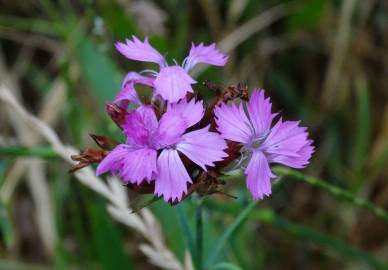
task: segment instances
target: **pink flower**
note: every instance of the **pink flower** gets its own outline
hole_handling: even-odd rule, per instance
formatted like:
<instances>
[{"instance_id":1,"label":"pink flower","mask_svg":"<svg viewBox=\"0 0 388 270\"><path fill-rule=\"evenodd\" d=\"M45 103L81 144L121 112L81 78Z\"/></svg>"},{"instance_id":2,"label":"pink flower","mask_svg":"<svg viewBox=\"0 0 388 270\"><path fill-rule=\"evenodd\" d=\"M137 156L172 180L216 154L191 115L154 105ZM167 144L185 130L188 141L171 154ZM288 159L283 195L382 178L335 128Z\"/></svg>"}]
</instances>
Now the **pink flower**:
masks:
<instances>
[{"instance_id":1,"label":"pink flower","mask_svg":"<svg viewBox=\"0 0 388 270\"><path fill-rule=\"evenodd\" d=\"M159 121L157 119L153 109L149 106L140 106L136 109L129 112L122 127L127 139L125 144L118 145L104 158L97 168L97 175L107 172L117 174L127 183L139 184L145 181L150 182L155 179L155 188L154 193L159 196L163 196L164 200L173 202L182 200L183 194L187 193L187 183L193 183L179 155L183 154L196 164L206 171L206 166L214 166L214 162L222 160L228 155L222 150L226 148L226 143L218 133L209 132L208 127L198 130L185 133L187 129L200 121L204 113L203 102L188 101L184 98L180 102L170 105Z\"/></svg>"},{"instance_id":2,"label":"pink flower","mask_svg":"<svg viewBox=\"0 0 388 270\"><path fill-rule=\"evenodd\" d=\"M172 102L176 102L185 97L187 92L193 92L191 85L197 83L189 74L190 70L196 65L200 63L218 66L223 66L226 64L228 57L223 54L216 48L214 43L208 46L203 45L203 42L196 47L193 43L188 56L186 57L181 65L176 64L172 66L168 66L165 57L162 55L150 45L147 38L142 42L133 35L132 40L127 39L126 43L118 42L116 44L116 49L123 55L132 60L147 62L152 62L158 64L160 68L159 72L153 71L147 71L156 77L153 82L153 86L155 89L155 94L159 95L165 100Z\"/></svg>"},{"instance_id":3,"label":"pink flower","mask_svg":"<svg viewBox=\"0 0 388 270\"><path fill-rule=\"evenodd\" d=\"M303 168L308 164L314 149L312 145L313 141L308 138L307 128L299 126L300 121L283 121L281 119L271 128L272 121L277 114L271 113L271 104L269 98L265 98L263 90L254 90L249 102L242 102L239 106L234 103L230 106L223 104L215 109L217 128L223 138L243 144L242 152L249 155L250 159L245 170L247 177L247 186L253 196L254 199L260 199L271 194L271 178L275 178L275 175L271 172L270 163L278 163L295 168Z\"/></svg>"}]
</instances>

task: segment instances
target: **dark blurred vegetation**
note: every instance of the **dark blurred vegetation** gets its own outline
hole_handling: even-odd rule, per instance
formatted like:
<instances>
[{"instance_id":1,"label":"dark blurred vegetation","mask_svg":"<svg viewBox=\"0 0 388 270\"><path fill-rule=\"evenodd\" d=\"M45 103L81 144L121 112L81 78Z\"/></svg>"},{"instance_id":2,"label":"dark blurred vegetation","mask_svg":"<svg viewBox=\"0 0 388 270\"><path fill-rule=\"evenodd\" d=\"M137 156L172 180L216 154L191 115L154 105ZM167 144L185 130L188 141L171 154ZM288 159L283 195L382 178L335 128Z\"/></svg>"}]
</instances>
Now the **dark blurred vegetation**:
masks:
<instances>
[{"instance_id":1,"label":"dark blurred vegetation","mask_svg":"<svg viewBox=\"0 0 388 270\"><path fill-rule=\"evenodd\" d=\"M308 126L317 149L311 163L303 173L323 179L387 209L388 203L388 0L312 0L278 1L234 0L98 1L87 0L77 1L40 1L2 0L0 6L0 81L19 84L21 92L17 94L24 105L33 113L54 118L52 124L66 143L82 148L93 145L88 133L111 135L122 140L119 131L104 112L104 104L115 96L125 72L144 69L150 66L125 59L114 49L114 42L135 34L140 37L149 36L152 45L163 52L168 52L168 59L183 60L192 42L215 42L231 56L226 68L208 68L197 71L199 82L208 79L225 86L242 82L252 88L264 88L273 101L275 110L282 112L286 119L301 119L304 126ZM344 202L318 188L283 177L271 197L259 204L226 242L218 261L228 261L220 269L383 269L388 262L388 224L366 211ZM11 155L3 149L20 145L7 118L13 119L0 108L1 137L0 182L3 190L9 178L20 178L11 196L0 208L0 269L155 269L138 249L139 236L113 221L106 212L103 199L84 187L66 172L70 167L61 160L44 155L55 222L55 232L58 236L57 246L49 250L42 240L36 219L37 207L32 198L28 175L17 175L18 153ZM243 179L230 179L226 191L237 196L236 200L216 194L204 200L204 260L213 252L214 243L250 201ZM194 201L190 199L182 203L180 211L160 201L150 206L161 221L168 245L181 259L184 255L186 229L194 230ZM65 86L65 94L61 103L44 112L46 101L58 85ZM207 98L213 95L199 83L196 88ZM185 216L190 228L180 226Z\"/></svg>"}]
</instances>

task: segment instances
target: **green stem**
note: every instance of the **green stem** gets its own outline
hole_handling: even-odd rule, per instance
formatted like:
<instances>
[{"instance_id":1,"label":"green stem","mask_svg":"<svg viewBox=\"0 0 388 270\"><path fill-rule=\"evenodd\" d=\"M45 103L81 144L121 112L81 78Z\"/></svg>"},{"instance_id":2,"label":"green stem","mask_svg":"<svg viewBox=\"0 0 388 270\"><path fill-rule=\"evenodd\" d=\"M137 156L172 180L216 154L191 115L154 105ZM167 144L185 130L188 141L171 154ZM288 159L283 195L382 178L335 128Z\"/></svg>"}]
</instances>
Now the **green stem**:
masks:
<instances>
[{"instance_id":1,"label":"green stem","mask_svg":"<svg viewBox=\"0 0 388 270\"><path fill-rule=\"evenodd\" d=\"M306 183L326 191L328 192L337 198L347 201L356 206L362 208L366 209L378 217L383 219L384 221L388 222L388 212L381 207L378 206L367 200L357 196L350 192L339 187L319 179L314 177L306 176L300 172L290 169L282 167L276 167L272 170L279 176L288 176L295 180Z\"/></svg>"},{"instance_id":2,"label":"green stem","mask_svg":"<svg viewBox=\"0 0 388 270\"><path fill-rule=\"evenodd\" d=\"M259 222L271 225L273 225L289 234L304 240L308 240L323 246L327 249L336 252L353 261L356 260L365 262L375 269L387 269L387 263L369 253L368 252L353 246L339 239L334 238L330 235L294 222L290 221L279 215L271 209L254 209L249 215L250 221L255 222ZM218 211L233 216L240 211L240 204L232 203L226 205L215 201L207 200L205 206L211 210Z\"/></svg>"},{"instance_id":3,"label":"green stem","mask_svg":"<svg viewBox=\"0 0 388 270\"><path fill-rule=\"evenodd\" d=\"M182 204L178 204L177 207L178 216L181 227L184 235L183 235L187 243L186 243L189 249L192 256L196 259L196 248L195 246L193 234L191 230L183 209Z\"/></svg>"},{"instance_id":4,"label":"green stem","mask_svg":"<svg viewBox=\"0 0 388 270\"><path fill-rule=\"evenodd\" d=\"M201 199L197 201L196 210L196 255L197 269L202 270L203 268L203 264L202 260L203 256L203 222L202 203L202 199Z\"/></svg>"},{"instance_id":5,"label":"green stem","mask_svg":"<svg viewBox=\"0 0 388 270\"><path fill-rule=\"evenodd\" d=\"M36 265L22 262L9 260L3 259L1 257L0 262L0 269L17 270L54 270L55 268L51 266Z\"/></svg>"},{"instance_id":6,"label":"green stem","mask_svg":"<svg viewBox=\"0 0 388 270\"><path fill-rule=\"evenodd\" d=\"M352 260L363 261L365 262L375 269L387 269L387 264L383 261L369 253L363 250L353 246L339 239L334 238L330 235L302 225L295 223L291 222L284 218L273 213L273 219L271 222L268 218L258 219L260 220L274 225L288 233L297 237L315 242L327 248L337 252L348 258ZM259 210L256 214L260 214ZM268 215L267 212L263 214Z\"/></svg>"},{"instance_id":7,"label":"green stem","mask_svg":"<svg viewBox=\"0 0 388 270\"><path fill-rule=\"evenodd\" d=\"M13 146L0 146L0 156L8 156L15 157L26 156L31 157L52 158L57 158L58 156L52 149L51 147L35 147L33 148Z\"/></svg>"},{"instance_id":8,"label":"green stem","mask_svg":"<svg viewBox=\"0 0 388 270\"><path fill-rule=\"evenodd\" d=\"M241 268L231 263L227 262L223 262L219 263L211 267L211 270L242 270Z\"/></svg>"},{"instance_id":9,"label":"green stem","mask_svg":"<svg viewBox=\"0 0 388 270\"><path fill-rule=\"evenodd\" d=\"M252 201L237 217L234 222L230 225L229 226L221 237L217 242L212 250L212 251L207 261L207 267L209 267L213 265L217 259L220 253L224 247L227 241L233 234L241 224L245 221L249 214L259 202L260 201Z\"/></svg>"},{"instance_id":10,"label":"green stem","mask_svg":"<svg viewBox=\"0 0 388 270\"><path fill-rule=\"evenodd\" d=\"M14 244L15 239L13 230L11 222L5 206L2 200L0 200L0 230L2 234L7 248L11 248Z\"/></svg>"}]
</instances>

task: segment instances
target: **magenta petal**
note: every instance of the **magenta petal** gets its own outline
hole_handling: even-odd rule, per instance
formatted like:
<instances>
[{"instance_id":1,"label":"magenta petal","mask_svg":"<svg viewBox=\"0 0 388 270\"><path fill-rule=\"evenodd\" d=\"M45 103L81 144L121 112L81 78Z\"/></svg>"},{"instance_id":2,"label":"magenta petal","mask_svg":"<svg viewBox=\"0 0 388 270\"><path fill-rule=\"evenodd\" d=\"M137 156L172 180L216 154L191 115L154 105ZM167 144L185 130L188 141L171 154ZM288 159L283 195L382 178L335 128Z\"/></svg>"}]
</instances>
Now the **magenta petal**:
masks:
<instances>
[{"instance_id":1,"label":"magenta petal","mask_svg":"<svg viewBox=\"0 0 388 270\"><path fill-rule=\"evenodd\" d=\"M295 168L302 168L306 167L309 163L309 160L314 152L314 146L311 145L312 141L309 140L307 144L300 149L297 153L297 156L284 155L280 155L274 154L269 156L268 158L270 162L283 164L290 167Z\"/></svg>"},{"instance_id":2,"label":"magenta petal","mask_svg":"<svg viewBox=\"0 0 388 270\"><path fill-rule=\"evenodd\" d=\"M136 72L128 72L125 77L122 83L122 88L125 87L126 84L132 82L149 86L150 87L154 86L153 85L154 78L147 77L140 74Z\"/></svg>"},{"instance_id":3,"label":"magenta petal","mask_svg":"<svg viewBox=\"0 0 388 270\"><path fill-rule=\"evenodd\" d=\"M117 104L121 107L125 109L128 107L129 103L133 103L136 105L140 105L141 103L136 91L135 86L137 84L142 84L147 86L152 87L153 85L154 78L151 78L147 77L135 72L128 72L123 81L121 90L120 91L115 98L114 101Z\"/></svg>"},{"instance_id":4,"label":"magenta petal","mask_svg":"<svg viewBox=\"0 0 388 270\"><path fill-rule=\"evenodd\" d=\"M197 82L192 79L182 67L178 66L169 66L167 67L163 67L160 71L154 82L155 93L160 95L164 100L171 102L176 102L181 99L185 96L187 92L193 93L193 89L192 89L191 85Z\"/></svg>"},{"instance_id":5,"label":"magenta petal","mask_svg":"<svg viewBox=\"0 0 388 270\"><path fill-rule=\"evenodd\" d=\"M140 106L136 109L139 114L141 117L145 127L152 133L157 131L159 125L158 122L156 115L152 107L153 106L147 105L143 106Z\"/></svg>"},{"instance_id":6,"label":"magenta petal","mask_svg":"<svg viewBox=\"0 0 388 270\"><path fill-rule=\"evenodd\" d=\"M157 161L158 169L158 174L155 180L155 189L154 193L158 196L163 196L164 200L167 201L171 200L172 202L176 200L179 201L181 200L184 193L187 193L187 183L192 183L191 179L187 172L187 171L182 162L177 151L173 149L164 149L160 154Z\"/></svg>"},{"instance_id":7,"label":"magenta petal","mask_svg":"<svg viewBox=\"0 0 388 270\"><path fill-rule=\"evenodd\" d=\"M135 184L140 184L145 179L148 183L152 178L153 174L157 173L157 163L156 165L157 157L157 153L154 149L140 148L132 151L128 151L126 155L123 158L122 163L123 165L120 174L121 179L127 182Z\"/></svg>"},{"instance_id":8,"label":"magenta petal","mask_svg":"<svg viewBox=\"0 0 388 270\"><path fill-rule=\"evenodd\" d=\"M201 43L197 46L193 43L190 51L189 54L184 63L184 69L187 71L191 70L196 64L201 63L217 66L224 66L228 60L228 56L227 56L219 51L216 47L214 43L208 46L203 45L203 43Z\"/></svg>"},{"instance_id":9,"label":"magenta petal","mask_svg":"<svg viewBox=\"0 0 388 270\"><path fill-rule=\"evenodd\" d=\"M123 158L128 152L132 150L130 146L124 144L120 144L113 149L99 164L96 169L96 175L98 176L102 174L107 172L111 172L113 174L118 172L122 167L122 162Z\"/></svg>"},{"instance_id":10,"label":"magenta petal","mask_svg":"<svg viewBox=\"0 0 388 270\"><path fill-rule=\"evenodd\" d=\"M236 104L232 103L231 107L226 105L227 104L223 104L219 107L216 107L214 111L216 118L217 129L221 134L223 138L234 141L244 143L248 143L254 134L252 125L250 124L243 107L241 103L238 107Z\"/></svg>"},{"instance_id":11,"label":"magenta petal","mask_svg":"<svg viewBox=\"0 0 388 270\"><path fill-rule=\"evenodd\" d=\"M287 121L283 122L281 118L271 130L268 136L260 148L267 154L271 162L279 163L296 168L302 168L306 166L313 152L312 141L308 139L307 129L299 126L299 121Z\"/></svg>"},{"instance_id":12,"label":"magenta petal","mask_svg":"<svg viewBox=\"0 0 388 270\"><path fill-rule=\"evenodd\" d=\"M106 172L110 172L114 174L120 173L120 177L121 177L123 181L133 183L140 184L144 180L149 182L152 178L153 174L157 173L156 158L157 160L157 153L154 149L140 148L134 148L128 145L122 144L117 146L101 161L96 170L96 174L100 175Z\"/></svg>"},{"instance_id":13,"label":"magenta petal","mask_svg":"<svg viewBox=\"0 0 388 270\"><path fill-rule=\"evenodd\" d=\"M207 170L205 166L214 166L214 162L223 160L227 155L223 150L227 148L226 142L221 137L218 133L208 131L209 126L202 129L187 133L183 135L183 141L177 144L177 149L181 152L191 160L206 171Z\"/></svg>"},{"instance_id":14,"label":"magenta petal","mask_svg":"<svg viewBox=\"0 0 388 270\"><path fill-rule=\"evenodd\" d=\"M132 40L127 39L126 44L118 41L115 45L117 50L126 57L132 60L142 61L147 62L153 62L159 64L159 66L165 66L165 60L163 56L149 44L147 37L143 42L134 36L132 36Z\"/></svg>"},{"instance_id":15,"label":"magenta petal","mask_svg":"<svg viewBox=\"0 0 388 270\"><path fill-rule=\"evenodd\" d=\"M134 85L132 81L131 83L127 83L119 92L115 98L114 101L116 104L122 108L126 109L128 107L129 103L133 103L138 105L140 104L140 100L134 87Z\"/></svg>"},{"instance_id":16,"label":"magenta petal","mask_svg":"<svg viewBox=\"0 0 388 270\"><path fill-rule=\"evenodd\" d=\"M129 112L125 119L124 123L122 126L124 133L127 137L127 144L142 146L148 145L151 139L152 135L156 132L158 125L157 119L155 114L153 110L150 106L140 106L137 110L133 110Z\"/></svg>"},{"instance_id":17,"label":"magenta petal","mask_svg":"<svg viewBox=\"0 0 388 270\"><path fill-rule=\"evenodd\" d=\"M183 117L174 111L170 110L163 114L163 115L159 122L159 126L157 134L155 137L155 142L154 143L157 147L159 149L173 145L177 143L182 139L182 135L187 128L187 124Z\"/></svg>"},{"instance_id":18,"label":"magenta petal","mask_svg":"<svg viewBox=\"0 0 388 270\"><path fill-rule=\"evenodd\" d=\"M187 124L187 128L192 126L199 122L202 118L204 114L204 112L203 101L200 101L196 102L194 98L187 102L186 98L184 98L178 102L173 104L168 107L168 111L174 111L175 114L182 116L185 120Z\"/></svg>"},{"instance_id":19,"label":"magenta petal","mask_svg":"<svg viewBox=\"0 0 388 270\"><path fill-rule=\"evenodd\" d=\"M269 98L265 99L264 92L263 90L254 89L247 106L250 118L254 128L256 136L259 136L269 130L273 119L277 115L271 113L271 108L272 106Z\"/></svg>"},{"instance_id":20,"label":"magenta petal","mask_svg":"<svg viewBox=\"0 0 388 270\"><path fill-rule=\"evenodd\" d=\"M246 169L245 173L247 176L247 187L255 200L262 199L266 196L269 196L271 193L271 183L270 178L276 177L272 173L269 166L268 162L264 154L260 151L254 151Z\"/></svg>"}]
</instances>

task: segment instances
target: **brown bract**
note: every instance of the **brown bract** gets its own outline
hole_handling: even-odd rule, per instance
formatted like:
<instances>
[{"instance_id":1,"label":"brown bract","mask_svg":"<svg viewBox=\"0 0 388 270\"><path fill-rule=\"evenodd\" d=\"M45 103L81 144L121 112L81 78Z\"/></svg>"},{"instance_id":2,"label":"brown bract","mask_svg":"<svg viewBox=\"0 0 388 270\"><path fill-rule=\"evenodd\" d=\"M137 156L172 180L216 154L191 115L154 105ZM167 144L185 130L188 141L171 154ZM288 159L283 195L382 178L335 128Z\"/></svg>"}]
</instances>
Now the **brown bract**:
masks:
<instances>
[{"instance_id":1,"label":"brown bract","mask_svg":"<svg viewBox=\"0 0 388 270\"><path fill-rule=\"evenodd\" d=\"M89 165L93 163L97 163L101 161L108 153L108 151L91 148L88 148L84 150L78 155L73 155L72 154L71 159L79 162L69 170L70 174Z\"/></svg>"},{"instance_id":2,"label":"brown bract","mask_svg":"<svg viewBox=\"0 0 388 270\"><path fill-rule=\"evenodd\" d=\"M122 124L124 124L126 116L128 115L128 112L124 109L117 105L113 103L107 103L106 106L106 111L110 116L115 123L122 129Z\"/></svg>"},{"instance_id":3,"label":"brown bract","mask_svg":"<svg viewBox=\"0 0 388 270\"><path fill-rule=\"evenodd\" d=\"M103 149L104 150L110 151L111 150L116 146L120 143L112 138L105 136L101 136L93 134L89 134L99 147Z\"/></svg>"}]
</instances>

